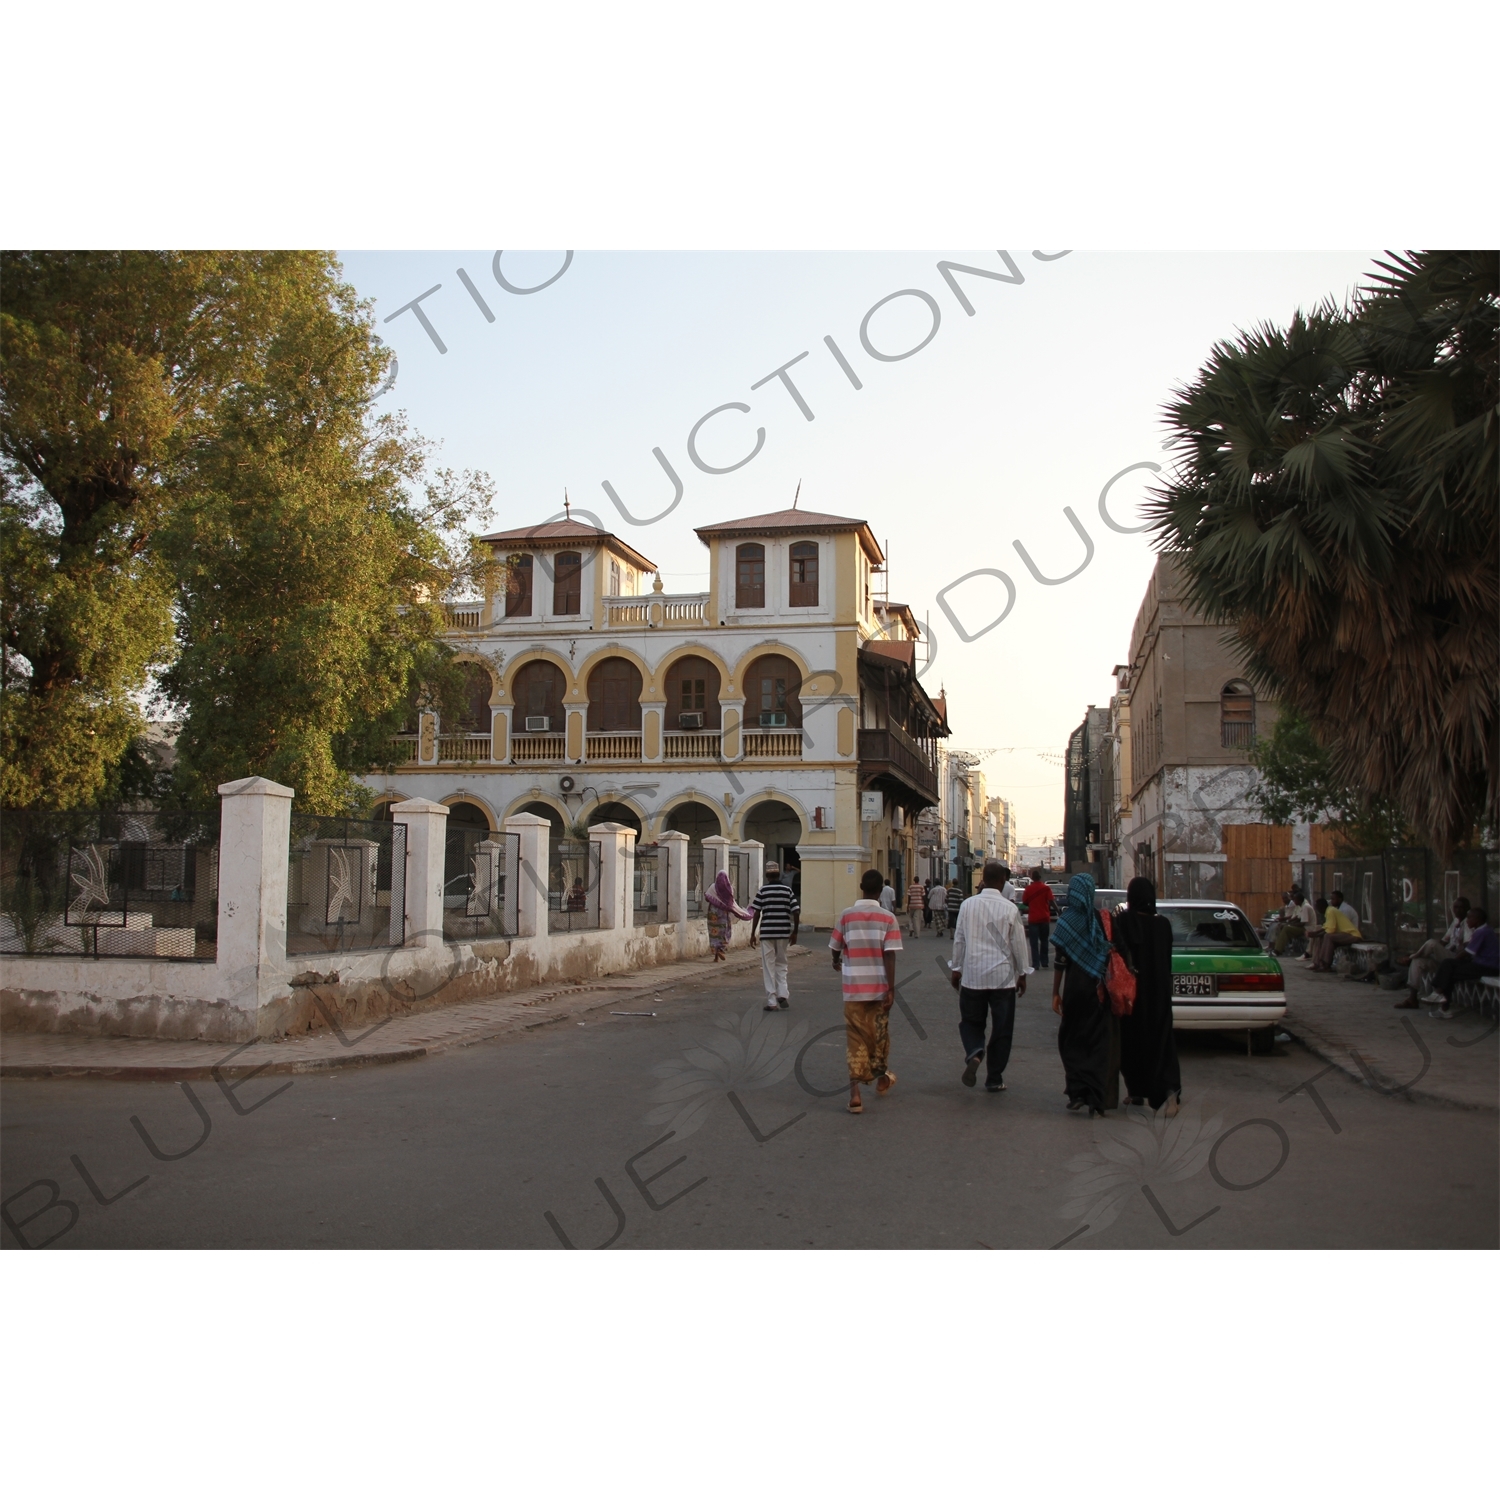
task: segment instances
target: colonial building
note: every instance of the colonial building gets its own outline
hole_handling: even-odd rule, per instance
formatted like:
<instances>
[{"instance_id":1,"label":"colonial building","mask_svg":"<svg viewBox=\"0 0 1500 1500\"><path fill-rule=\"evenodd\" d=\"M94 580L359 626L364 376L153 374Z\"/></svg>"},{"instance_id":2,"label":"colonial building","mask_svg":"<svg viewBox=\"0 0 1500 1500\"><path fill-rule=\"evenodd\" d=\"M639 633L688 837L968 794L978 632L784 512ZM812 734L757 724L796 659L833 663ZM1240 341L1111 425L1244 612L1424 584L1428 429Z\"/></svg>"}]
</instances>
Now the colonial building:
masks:
<instances>
[{"instance_id":1,"label":"colonial building","mask_svg":"<svg viewBox=\"0 0 1500 1500\"><path fill-rule=\"evenodd\" d=\"M1121 735L1110 824L1119 851L1117 880L1137 873L1151 877L1164 896L1224 898L1240 903L1255 918L1279 900L1288 878L1287 857L1308 852L1308 825L1270 831L1250 797L1259 777L1250 756L1257 738L1270 732L1279 713L1276 705L1257 698L1224 628L1205 621L1188 603L1178 565L1169 553L1158 560L1134 625L1128 664L1115 668L1117 691L1108 716ZM1260 847L1269 840L1276 857L1262 858Z\"/></svg>"},{"instance_id":2,"label":"colonial building","mask_svg":"<svg viewBox=\"0 0 1500 1500\"><path fill-rule=\"evenodd\" d=\"M490 598L448 604L448 642L470 666L470 701L457 723L425 710L394 746L392 765L368 778L384 803L418 795L450 806L449 827L496 831L512 813L546 816L556 838L603 821L623 822L648 844L665 831L759 842L797 876L805 924L826 925L857 896L860 871L875 863L898 884L915 866L915 818L939 799L936 741L948 733L945 719L916 680L919 627L910 609L876 599L876 580L886 561L870 527L862 520L793 509L696 528L709 554L709 587L699 594L666 594L653 562L615 535L570 519L487 536L505 579Z\"/></svg>"}]
</instances>

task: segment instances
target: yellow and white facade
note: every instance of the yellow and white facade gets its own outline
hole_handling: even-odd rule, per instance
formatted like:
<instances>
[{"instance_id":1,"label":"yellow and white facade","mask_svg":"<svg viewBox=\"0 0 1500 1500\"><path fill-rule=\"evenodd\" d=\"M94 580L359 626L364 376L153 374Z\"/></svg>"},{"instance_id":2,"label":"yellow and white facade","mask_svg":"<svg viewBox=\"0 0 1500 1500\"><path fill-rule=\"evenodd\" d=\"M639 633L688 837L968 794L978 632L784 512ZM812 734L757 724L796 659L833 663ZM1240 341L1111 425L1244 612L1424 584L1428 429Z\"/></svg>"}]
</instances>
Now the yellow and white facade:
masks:
<instances>
[{"instance_id":1,"label":"yellow and white facade","mask_svg":"<svg viewBox=\"0 0 1500 1500\"><path fill-rule=\"evenodd\" d=\"M421 796L450 806L450 823L496 828L523 810L548 817L557 836L581 823L624 821L648 844L668 830L765 844L765 856L799 869L804 924L825 925L858 897L858 877L872 862L894 875L913 870L916 813L937 798L936 739L947 727L916 679L916 622L909 611L877 601L874 582L885 560L866 522L792 509L696 529L711 558L707 592L667 595L652 562L612 533L568 519L485 537L505 566L506 583L487 599L448 604L448 642L471 667L471 703L461 723L445 724L429 712L393 744L391 764L365 778L383 802Z\"/></svg>"}]
</instances>

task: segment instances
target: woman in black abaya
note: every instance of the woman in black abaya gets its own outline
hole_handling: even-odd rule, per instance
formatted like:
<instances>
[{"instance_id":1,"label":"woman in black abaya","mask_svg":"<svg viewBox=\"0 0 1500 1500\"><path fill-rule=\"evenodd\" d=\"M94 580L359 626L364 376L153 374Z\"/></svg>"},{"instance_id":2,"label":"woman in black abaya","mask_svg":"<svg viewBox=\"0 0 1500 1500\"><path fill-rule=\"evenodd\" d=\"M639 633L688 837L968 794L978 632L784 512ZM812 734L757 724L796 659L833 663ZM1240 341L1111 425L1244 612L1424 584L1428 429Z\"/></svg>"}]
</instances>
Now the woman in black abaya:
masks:
<instances>
[{"instance_id":1,"label":"woman in black abaya","mask_svg":"<svg viewBox=\"0 0 1500 1500\"><path fill-rule=\"evenodd\" d=\"M1065 1071L1065 1090L1070 1111L1088 1107L1090 1117L1102 1113L1115 1102L1110 1098L1112 1017L1108 1000L1100 1001L1100 981L1105 973L1111 947L1094 906L1095 882L1091 876L1079 873L1070 882L1067 905L1051 936L1058 957L1054 972L1052 1009L1062 1017L1057 1040Z\"/></svg>"},{"instance_id":2,"label":"woman in black abaya","mask_svg":"<svg viewBox=\"0 0 1500 1500\"><path fill-rule=\"evenodd\" d=\"M1156 891L1151 880L1139 876L1129 882L1127 909L1115 916L1115 936L1127 950L1136 974L1136 997L1132 1013L1120 1020L1121 1066L1131 1104L1147 1103L1154 1111L1166 1105L1166 1117L1176 1116L1180 1102L1181 1081L1172 1020L1172 931L1170 922L1156 911Z\"/></svg>"}]
</instances>

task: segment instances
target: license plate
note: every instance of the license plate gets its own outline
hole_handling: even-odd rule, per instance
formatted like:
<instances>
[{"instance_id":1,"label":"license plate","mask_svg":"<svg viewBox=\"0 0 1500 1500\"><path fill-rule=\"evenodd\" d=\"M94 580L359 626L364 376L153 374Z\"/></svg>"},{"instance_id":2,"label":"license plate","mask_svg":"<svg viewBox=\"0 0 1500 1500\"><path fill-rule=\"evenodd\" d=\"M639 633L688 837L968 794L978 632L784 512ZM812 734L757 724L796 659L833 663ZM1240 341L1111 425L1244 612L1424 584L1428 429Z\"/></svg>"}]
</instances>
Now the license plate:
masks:
<instances>
[{"instance_id":1,"label":"license plate","mask_svg":"<svg viewBox=\"0 0 1500 1500\"><path fill-rule=\"evenodd\" d=\"M1180 996L1214 996L1217 992L1216 980L1213 975L1173 975L1173 994Z\"/></svg>"}]
</instances>

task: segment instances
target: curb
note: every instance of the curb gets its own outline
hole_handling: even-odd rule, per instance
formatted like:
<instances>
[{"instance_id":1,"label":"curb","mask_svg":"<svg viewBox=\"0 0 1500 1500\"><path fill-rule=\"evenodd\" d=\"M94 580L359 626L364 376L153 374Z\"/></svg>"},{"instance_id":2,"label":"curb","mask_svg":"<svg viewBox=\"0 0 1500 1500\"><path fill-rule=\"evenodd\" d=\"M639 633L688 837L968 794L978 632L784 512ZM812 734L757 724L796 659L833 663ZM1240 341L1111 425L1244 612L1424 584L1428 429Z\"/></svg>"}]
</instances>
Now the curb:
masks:
<instances>
[{"instance_id":1,"label":"curb","mask_svg":"<svg viewBox=\"0 0 1500 1500\"><path fill-rule=\"evenodd\" d=\"M701 980L697 973L683 973L620 983L636 975L647 976L660 971L634 970L603 977L597 984L546 990L516 1002L517 1009L489 1022L476 1022L472 1030L433 1042L398 1045L364 1051L338 1051L323 1056L288 1058L220 1064L212 1062L42 1062L0 1063L0 1080L90 1079L139 1082L214 1081L317 1073L412 1061L505 1036L527 1033L615 1003L613 996L657 988L666 992ZM759 949L741 950L718 965L704 963L702 978L714 979L760 966ZM586 1000L582 1005L559 1007L555 1012L527 1016L525 1007L538 1007L569 999ZM813 951L799 944L788 956L802 956ZM442 1017L441 1008L420 1013L423 1019ZM502 992L490 998L497 1000L523 992Z\"/></svg>"},{"instance_id":2,"label":"curb","mask_svg":"<svg viewBox=\"0 0 1500 1500\"><path fill-rule=\"evenodd\" d=\"M1337 1055L1333 1046L1310 1028L1304 1029L1298 1022L1282 1019L1277 1028L1286 1032L1295 1043L1357 1083L1388 1098L1402 1097L1411 1102L1423 1102L1454 1109L1485 1113L1500 1113L1500 1103L1492 1104L1476 1103L1455 1099L1447 1095L1396 1082L1367 1061L1368 1075L1352 1059L1352 1053Z\"/></svg>"}]
</instances>

